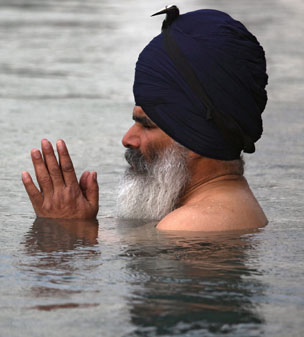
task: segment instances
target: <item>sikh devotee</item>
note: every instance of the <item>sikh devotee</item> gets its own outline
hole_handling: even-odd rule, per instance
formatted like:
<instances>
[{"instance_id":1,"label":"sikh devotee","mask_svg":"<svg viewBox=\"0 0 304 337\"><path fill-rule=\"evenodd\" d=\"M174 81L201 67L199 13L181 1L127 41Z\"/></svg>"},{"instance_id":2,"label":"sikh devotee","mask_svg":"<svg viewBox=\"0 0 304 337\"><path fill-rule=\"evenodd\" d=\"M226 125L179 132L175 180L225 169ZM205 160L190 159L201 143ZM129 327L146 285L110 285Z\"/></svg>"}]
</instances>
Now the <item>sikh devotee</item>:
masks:
<instances>
[{"instance_id":1,"label":"sikh devotee","mask_svg":"<svg viewBox=\"0 0 304 337\"><path fill-rule=\"evenodd\" d=\"M134 123L124 136L122 142L126 148L125 157L129 165L123 177L118 195L119 216L123 218L157 220L157 230L214 231L236 230L262 227L267 224L267 218L251 190L244 176L244 164L241 152L251 153L255 152L255 142L261 137L263 129L261 116L267 101L266 85L268 80L264 50L257 40L244 25L227 14L216 10L199 10L180 15L177 7L172 5L155 14L167 14L160 33L140 53L136 66L133 90L135 101L133 112ZM30 151L40 190L35 186L28 172L23 171L22 180L38 217L71 219L91 219L97 216L99 203L97 173L85 171L78 182L66 145L63 140L57 140L58 164L51 143L46 139L42 139L42 154L37 148Z\"/></svg>"}]
</instances>

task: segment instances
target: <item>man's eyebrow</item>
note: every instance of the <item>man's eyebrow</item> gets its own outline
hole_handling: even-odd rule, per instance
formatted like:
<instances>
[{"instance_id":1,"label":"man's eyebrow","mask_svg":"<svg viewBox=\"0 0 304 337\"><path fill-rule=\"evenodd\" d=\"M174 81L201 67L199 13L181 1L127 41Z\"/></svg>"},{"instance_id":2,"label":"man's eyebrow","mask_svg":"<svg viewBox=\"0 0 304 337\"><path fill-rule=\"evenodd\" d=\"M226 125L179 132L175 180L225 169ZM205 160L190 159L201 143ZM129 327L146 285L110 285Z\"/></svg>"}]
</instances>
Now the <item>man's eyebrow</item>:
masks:
<instances>
[{"instance_id":1,"label":"man's eyebrow","mask_svg":"<svg viewBox=\"0 0 304 337\"><path fill-rule=\"evenodd\" d=\"M132 117L134 121L143 125L143 126L156 127L157 125L148 118L144 116L139 116L133 115L133 117Z\"/></svg>"}]
</instances>

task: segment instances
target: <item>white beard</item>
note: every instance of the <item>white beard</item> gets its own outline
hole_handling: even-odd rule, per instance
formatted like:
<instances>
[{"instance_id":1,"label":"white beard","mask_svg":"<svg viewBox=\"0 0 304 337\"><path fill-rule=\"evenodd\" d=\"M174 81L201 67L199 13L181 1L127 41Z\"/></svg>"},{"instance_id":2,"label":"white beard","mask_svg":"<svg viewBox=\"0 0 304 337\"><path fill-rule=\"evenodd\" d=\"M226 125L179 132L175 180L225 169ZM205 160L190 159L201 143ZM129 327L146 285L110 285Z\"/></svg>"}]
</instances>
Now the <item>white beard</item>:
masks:
<instances>
[{"instance_id":1,"label":"white beard","mask_svg":"<svg viewBox=\"0 0 304 337\"><path fill-rule=\"evenodd\" d=\"M121 182L118 197L118 215L123 218L136 219L160 220L177 207L180 199L189 180L190 176L187 165L187 155L189 151L175 142L158 155L156 151L151 151L153 160L148 163L138 149L127 149L125 157L131 166L126 170Z\"/></svg>"}]
</instances>

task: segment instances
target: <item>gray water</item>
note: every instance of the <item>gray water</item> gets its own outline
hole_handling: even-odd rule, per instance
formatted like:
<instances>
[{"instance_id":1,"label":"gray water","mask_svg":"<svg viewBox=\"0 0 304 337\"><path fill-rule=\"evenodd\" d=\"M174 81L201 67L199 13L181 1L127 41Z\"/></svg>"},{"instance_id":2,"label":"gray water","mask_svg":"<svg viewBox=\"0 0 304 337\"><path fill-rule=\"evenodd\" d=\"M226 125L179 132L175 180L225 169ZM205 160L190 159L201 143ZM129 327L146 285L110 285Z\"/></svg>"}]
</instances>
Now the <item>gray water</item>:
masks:
<instances>
[{"instance_id":1,"label":"gray water","mask_svg":"<svg viewBox=\"0 0 304 337\"><path fill-rule=\"evenodd\" d=\"M227 1L219 0L177 2L182 12L202 8L214 8L226 11L243 22L260 40L266 51L270 81L268 86L269 102L264 115L264 135L257 145L257 153L246 157L246 175L253 190L269 218L269 225L262 230L249 233L195 234L163 234L154 229L154 225L124 221L115 218L115 195L119 178L125 167L120 139L131 123L133 71L137 55L149 40L159 32L162 18L149 18L151 14L164 6L163 1L49 0L0 0L0 124L1 128L0 203L0 336L220 336L304 336L304 223L303 219L304 137L303 107L304 71L303 23L304 7L302 0ZM46 137L53 142L62 137L68 144L78 175L85 169L98 171L100 186L100 211L97 224L76 221L72 224L47 220L36 220L20 179L21 171L25 169L33 173L29 152L32 147L39 147L40 139Z\"/></svg>"}]
</instances>

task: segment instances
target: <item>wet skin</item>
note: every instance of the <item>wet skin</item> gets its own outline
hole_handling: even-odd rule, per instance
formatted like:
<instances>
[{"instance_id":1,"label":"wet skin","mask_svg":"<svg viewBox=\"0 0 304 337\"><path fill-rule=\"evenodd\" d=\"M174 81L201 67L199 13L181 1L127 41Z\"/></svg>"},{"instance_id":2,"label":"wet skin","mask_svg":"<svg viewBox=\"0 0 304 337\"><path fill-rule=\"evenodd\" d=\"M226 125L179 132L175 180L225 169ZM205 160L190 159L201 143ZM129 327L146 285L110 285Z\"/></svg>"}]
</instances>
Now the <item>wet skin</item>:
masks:
<instances>
[{"instance_id":1,"label":"wet skin","mask_svg":"<svg viewBox=\"0 0 304 337\"><path fill-rule=\"evenodd\" d=\"M177 209L170 213L158 223L157 228L161 230L206 231L213 231L236 230L264 227L267 223L267 219L262 209L255 198L245 178L241 175L222 167L219 161L201 156L189 150L188 157L188 163L191 179L188 185ZM136 122L128 131L123 138L122 142L125 147L138 148L148 159L148 146L152 144L161 151L165 147L172 144L173 140L148 118L141 107L135 106L133 113L133 118Z\"/></svg>"},{"instance_id":2,"label":"wet skin","mask_svg":"<svg viewBox=\"0 0 304 337\"><path fill-rule=\"evenodd\" d=\"M42 154L38 149L32 149L31 156L40 190L35 185L29 173L25 171L22 174L22 180L31 201L37 217L51 218L72 219L95 219L98 212L98 192L97 173L85 171L78 182L73 165L66 146L63 140L58 140L56 145L59 158L59 164L56 158L52 145L46 138L41 141Z\"/></svg>"},{"instance_id":3,"label":"wet skin","mask_svg":"<svg viewBox=\"0 0 304 337\"><path fill-rule=\"evenodd\" d=\"M224 167L219 161L201 156L189 150L188 157L188 165L191 178L177 209L170 213L158 223L157 228L161 230L198 231L219 231L258 228L267 225L267 219L262 209L255 198L246 180L243 176ZM66 145L61 139L57 143L57 149L59 157L59 164L57 161L52 146L48 140L42 139L42 146L43 158L39 150L33 149L31 153L33 163L40 190L35 186L28 172L23 172L22 179L35 211L38 217L71 219L75 218L84 219L96 218L98 210L98 187L96 172L85 171L78 182ZM141 151L149 162L150 157L149 150L152 146L160 152L174 142L171 138L152 122L140 107L135 106L133 112L134 123L124 136L121 143L127 148L135 148Z\"/></svg>"},{"instance_id":4,"label":"wet skin","mask_svg":"<svg viewBox=\"0 0 304 337\"><path fill-rule=\"evenodd\" d=\"M253 229L262 227L267 224L267 219L261 207L255 198L245 178L242 176L231 174L222 174L222 175L188 186L180 206L160 221L156 227L160 230L199 231L224 231Z\"/></svg>"},{"instance_id":5,"label":"wet skin","mask_svg":"<svg viewBox=\"0 0 304 337\"><path fill-rule=\"evenodd\" d=\"M141 107L135 106L133 110L133 117L134 123L126 133L123 138L122 141L123 146L127 148L136 148L144 155L147 160L149 160L149 148L153 147L155 149L160 151L173 143L173 139L164 132L146 115Z\"/></svg>"}]
</instances>

